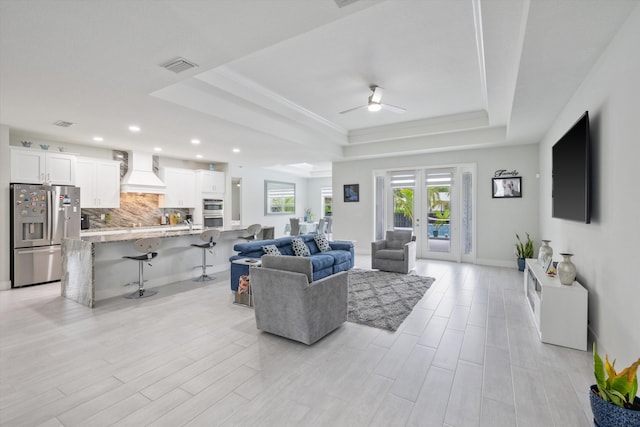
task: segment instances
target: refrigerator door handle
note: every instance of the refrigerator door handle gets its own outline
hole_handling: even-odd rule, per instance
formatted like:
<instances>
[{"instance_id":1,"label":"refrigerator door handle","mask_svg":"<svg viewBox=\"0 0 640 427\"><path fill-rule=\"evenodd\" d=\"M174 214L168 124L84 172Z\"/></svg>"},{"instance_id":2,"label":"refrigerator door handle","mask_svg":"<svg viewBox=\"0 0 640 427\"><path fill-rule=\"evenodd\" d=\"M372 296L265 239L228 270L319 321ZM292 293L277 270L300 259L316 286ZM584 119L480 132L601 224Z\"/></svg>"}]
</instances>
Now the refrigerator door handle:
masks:
<instances>
[{"instance_id":1,"label":"refrigerator door handle","mask_svg":"<svg viewBox=\"0 0 640 427\"><path fill-rule=\"evenodd\" d=\"M49 244L52 244L53 240L54 226L54 219L53 194L53 190L47 190L46 195L47 193L47 222L48 220L47 228L47 232L48 236Z\"/></svg>"},{"instance_id":2,"label":"refrigerator door handle","mask_svg":"<svg viewBox=\"0 0 640 427\"><path fill-rule=\"evenodd\" d=\"M42 252L53 252L57 250L59 250L59 246L52 246L43 247L35 248L24 248L16 249L16 252L19 254L44 253Z\"/></svg>"}]
</instances>

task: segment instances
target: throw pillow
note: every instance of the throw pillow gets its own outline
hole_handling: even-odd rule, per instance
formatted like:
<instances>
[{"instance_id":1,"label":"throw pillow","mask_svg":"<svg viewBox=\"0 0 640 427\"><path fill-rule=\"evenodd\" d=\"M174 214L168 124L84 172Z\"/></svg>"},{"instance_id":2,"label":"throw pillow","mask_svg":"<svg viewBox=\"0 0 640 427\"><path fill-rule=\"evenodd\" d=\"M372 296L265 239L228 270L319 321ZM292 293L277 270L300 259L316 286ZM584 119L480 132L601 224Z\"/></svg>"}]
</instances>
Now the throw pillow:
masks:
<instances>
[{"instance_id":1,"label":"throw pillow","mask_svg":"<svg viewBox=\"0 0 640 427\"><path fill-rule=\"evenodd\" d=\"M272 255L281 255L281 253L277 247L275 245L271 244L271 245L262 246L262 249L265 254Z\"/></svg>"},{"instance_id":2,"label":"throw pillow","mask_svg":"<svg viewBox=\"0 0 640 427\"><path fill-rule=\"evenodd\" d=\"M292 241L292 248L295 256L302 256L302 257L311 255L309 249L302 238L293 238Z\"/></svg>"},{"instance_id":3,"label":"throw pillow","mask_svg":"<svg viewBox=\"0 0 640 427\"><path fill-rule=\"evenodd\" d=\"M318 248L321 252L327 252L332 250L332 249L328 241L328 240L324 234L320 234L316 236L315 235L314 239Z\"/></svg>"}]
</instances>

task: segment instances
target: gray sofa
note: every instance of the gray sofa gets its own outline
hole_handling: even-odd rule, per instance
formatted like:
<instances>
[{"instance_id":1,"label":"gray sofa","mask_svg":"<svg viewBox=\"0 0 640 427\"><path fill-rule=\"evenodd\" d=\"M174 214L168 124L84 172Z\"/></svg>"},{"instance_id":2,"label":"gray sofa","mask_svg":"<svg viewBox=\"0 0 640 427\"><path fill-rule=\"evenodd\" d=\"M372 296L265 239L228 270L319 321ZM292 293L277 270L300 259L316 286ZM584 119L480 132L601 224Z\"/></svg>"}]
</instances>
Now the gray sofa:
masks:
<instances>
[{"instance_id":1,"label":"gray sofa","mask_svg":"<svg viewBox=\"0 0 640 427\"><path fill-rule=\"evenodd\" d=\"M395 231L387 231L385 240L374 241L371 245L372 268L384 271L395 272L406 274L415 268L416 254L416 242L411 230L397 230Z\"/></svg>"},{"instance_id":2,"label":"gray sofa","mask_svg":"<svg viewBox=\"0 0 640 427\"><path fill-rule=\"evenodd\" d=\"M251 267L251 285L254 301L256 323L257 329L311 345L344 323L347 318L348 290L348 276L346 271L339 272L319 280L313 280L312 261L305 257L263 255L262 260L262 267Z\"/></svg>"}]
</instances>

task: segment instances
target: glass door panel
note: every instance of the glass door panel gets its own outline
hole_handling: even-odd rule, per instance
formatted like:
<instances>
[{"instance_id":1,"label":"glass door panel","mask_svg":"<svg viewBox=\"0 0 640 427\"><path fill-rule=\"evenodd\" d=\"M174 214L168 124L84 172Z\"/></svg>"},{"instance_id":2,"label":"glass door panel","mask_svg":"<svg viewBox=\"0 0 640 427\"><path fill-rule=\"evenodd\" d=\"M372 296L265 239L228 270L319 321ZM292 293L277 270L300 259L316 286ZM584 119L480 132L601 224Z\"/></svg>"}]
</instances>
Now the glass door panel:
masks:
<instances>
[{"instance_id":1,"label":"glass door panel","mask_svg":"<svg viewBox=\"0 0 640 427\"><path fill-rule=\"evenodd\" d=\"M450 167L445 169L427 169L423 171L424 176L423 185L424 202L422 206L423 215L426 215L426 221L427 227L420 252L423 257L452 260L458 260L457 247L457 229L455 221L457 217L456 210L455 196L457 192L455 186L455 169Z\"/></svg>"}]
</instances>

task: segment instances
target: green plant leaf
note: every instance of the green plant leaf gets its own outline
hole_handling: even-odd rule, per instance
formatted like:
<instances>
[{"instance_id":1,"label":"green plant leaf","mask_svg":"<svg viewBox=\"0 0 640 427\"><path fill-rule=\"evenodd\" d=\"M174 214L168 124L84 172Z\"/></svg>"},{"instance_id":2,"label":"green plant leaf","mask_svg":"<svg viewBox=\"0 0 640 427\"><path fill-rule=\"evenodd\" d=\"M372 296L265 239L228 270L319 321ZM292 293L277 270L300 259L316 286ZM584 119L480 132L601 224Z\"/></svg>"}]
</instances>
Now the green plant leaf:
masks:
<instances>
[{"instance_id":1,"label":"green plant leaf","mask_svg":"<svg viewBox=\"0 0 640 427\"><path fill-rule=\"evenodd\" d=\"M615 390L610 390L608 393L611 399L611 402L620 407L624 407L624 403L626 402L626 399L624 395L623 395L619 392Z\"/></svg>"},{"instance_id":2,"label":"green plant leaf","mask_svg":"<svg viewBox=\"0 0 640 427\"><path fill-rule=\"evenodd\" d=\"M594 342L593 346L594 368L594 374L598 388L601 392L601 396L603 396L603 392L606 388L604 367L603 362L596 350L596 343Z\"/></svg>"}]
</instances>

